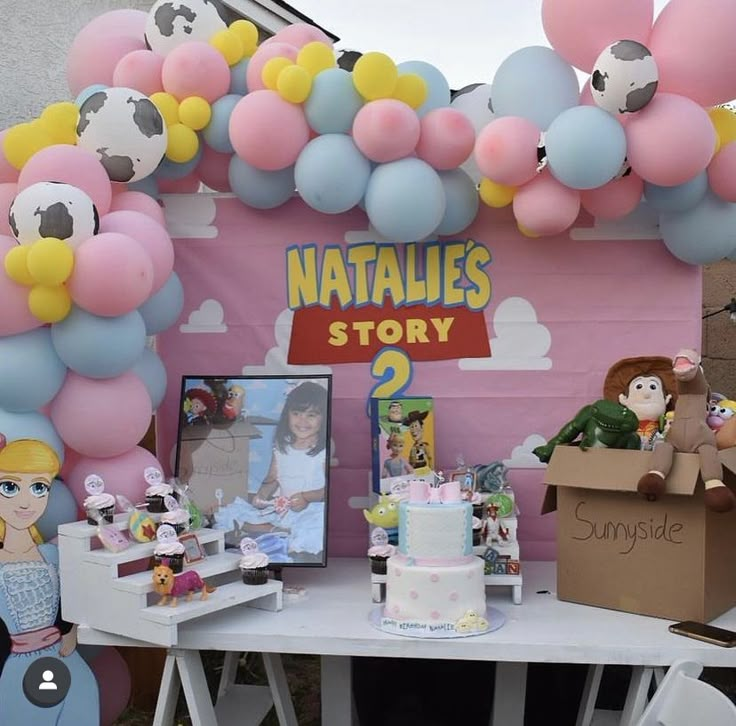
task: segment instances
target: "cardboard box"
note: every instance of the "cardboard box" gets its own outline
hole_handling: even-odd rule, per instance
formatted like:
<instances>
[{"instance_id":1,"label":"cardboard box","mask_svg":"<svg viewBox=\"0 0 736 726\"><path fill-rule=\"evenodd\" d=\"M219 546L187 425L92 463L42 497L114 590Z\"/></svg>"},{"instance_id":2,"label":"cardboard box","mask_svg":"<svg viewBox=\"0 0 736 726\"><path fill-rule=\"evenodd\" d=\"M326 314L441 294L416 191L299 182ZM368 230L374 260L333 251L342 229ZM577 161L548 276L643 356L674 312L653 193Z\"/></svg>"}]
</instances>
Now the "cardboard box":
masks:
<instances>
[{"instance_id":1,"label":"cardboard box","mask_svg":"<svg viewBox=\"0 0 736 726\"><path fill-rule=\"evenodd\" d=\"M675 463L667 481L667 494L655 502L648 502L636 492L636 485L641 475L650 470L651 452L602 449L583 451L573 446L557 446L549 463L545 478L547 488L543 512L557 511L558 572L557 596L564 600L675 620L709 621L736 605L736 510L725 514L710 512L704 505L704 486L699 474L699 460L696 454L675 454ZM720 452L724 468L724 482L733 488L736 483L736 452L736 448Z\"/></svg>"}]
</instances>

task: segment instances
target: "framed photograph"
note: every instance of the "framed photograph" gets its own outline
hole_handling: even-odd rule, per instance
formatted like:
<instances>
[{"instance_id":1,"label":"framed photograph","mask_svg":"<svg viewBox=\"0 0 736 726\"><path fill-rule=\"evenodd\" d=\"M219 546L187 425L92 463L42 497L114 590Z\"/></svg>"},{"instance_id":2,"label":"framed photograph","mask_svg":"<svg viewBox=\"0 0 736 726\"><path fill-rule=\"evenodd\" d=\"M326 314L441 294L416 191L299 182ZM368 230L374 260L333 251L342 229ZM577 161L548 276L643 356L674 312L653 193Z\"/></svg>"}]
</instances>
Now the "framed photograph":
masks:
<instances>
[{"instance_id":1,"label":"framed photograph","mask_svg":"<svg viewBox=\"0 0 736 726\"><path fill-rule=\"evenodd\" d=\"M226 545L237 549L243 537L253 537L275 566L326 566L327 519L330 449L331 375L303 376L184 376L182 380L176 462L176 475L189 486L189 494L215 528L224 530Z\"/></svg>"},{"instance_id":2,"label":"framed photograph","mask_svg":"<svg viewBox=\"0 0 736 726\"><path fill-rule=\"evenodd\" d=\"M192 533L180 535L179 540L184 546L185 550L184 555L185 561L189 564L205 559L206 555L196 535Z\"/></svg>"},{"instance_id":3,"label":"framed photograph","mask_svg":"<svg viewBox=\"0 0 736 726\"><path fill-rule=\"evenodd\" d=\"M448 475L448 480L460 482L459 483L465 499L469 499L476 490L477 478L475 470L469 467L467 468L450 471Z\"/></svg>"}]
</instances>

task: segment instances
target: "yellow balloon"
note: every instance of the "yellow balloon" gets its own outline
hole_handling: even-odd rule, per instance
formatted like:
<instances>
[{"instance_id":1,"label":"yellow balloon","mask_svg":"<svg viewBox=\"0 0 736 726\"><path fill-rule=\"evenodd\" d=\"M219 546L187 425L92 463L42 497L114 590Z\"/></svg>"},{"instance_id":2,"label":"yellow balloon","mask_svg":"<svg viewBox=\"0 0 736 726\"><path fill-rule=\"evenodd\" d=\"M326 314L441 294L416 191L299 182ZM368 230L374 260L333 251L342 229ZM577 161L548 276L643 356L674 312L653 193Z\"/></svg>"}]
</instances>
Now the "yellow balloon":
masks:
<instances>
[{"instance_id":1,"label":"yellow balloon","mask_svg":"<svg viewBox=\"0 0 736 726\"><path fill-rule=\"evenodd\" d=\"M28 247L29 251L27 257L27 268L34 281L42 285L51 286L59 285L67 280L73 271L74 261L74 254L72 248L60 239L54 238L42 238Z\"/></svg>"},{"instance_id":2,"label":"yellow balloon","mask_svg":"<svg viewBox=\"0 0 736 726\"><path fill-rule=\"evenodd\" d=\"M191 96L182 100L179 106L179 116L180 122L191 129L197 131L205 128L209 123L211 119L212 113L210 104L203 98L198 96Z\"/></svg>"},{"instance_id":3,"label":"yellow balloon","mask_svg":"<svg viewBox=\"0 0 736 726\"><path fill-rule=\"evenodd\" d=\"M308 97L311 92L312 84L312 78L308 71L299 65L292 65L282 70L278 77L277 89L281 97L290 102L295 104L304 102Z\"/></svg>"},{"instance_id":4,"label":"yellow balloon","mask_svg":"<svg viewBox=\"0 0 736 726\"><path fill-rule=\"evenodd\" d=\"M179 122L179 102L173 95L163 92L157 92L150 96L150 99L158 109L163 117L166 127L171 126Z\"/></svg>"},{"instance_id":5,"label":"yellow balloon","mask_svg":"<svg viewBox=\"0 0 736 726\"><path fill-rule=\"evenodd\" d=\"M55 323L65 319L71 310L72 302L66 287L59 285L54 286L34 285L29 294L28 305L31 313L38 319L45 323Z\"/></svg>"},{"instance_id":6,"label":"yellow balloon","mask_svg":"<svg viewBox=\"0 0 736 726\"><path fill-rule=\"evenodd\" d=\"M479 191L481 200L490 207L497 208L503 208L511 204L517 188L497 183L487 178L482 178Z\"/></svg>"},{"instance_id":7,"label":"yellow balloon","mask_svg":"<svg viewBox=\"0 0 736 726\"><path fill-rule=\"evenodd\" d=\"M402 101L414 109L418 108L426 101L428 93L428 87L426 82L422 77L417 74L407 74L399 75L397 81L393 94L393 98Z\"/></svg>"},{"instance_id":8,"label":"yellow balloon","mask_svg":"<svg viewBox=\"0 0 736 726\"><path fill-rule=\"evenodd\" d=\"M168 128L168 140L166 153L166 157L172 161L178 163L184 163L189 161L194 158L199 148L199 139L195 131L181 123L177 123Z\"/></svg>"},{"instance_id":9,"label":"yellow balloon","mask_svg":"<svg viewBox=\"0 0 736 726\"><path fill-rule=\"evenodd\" d=\"M537 239L541 236L525 227L520 223L517 222L517 226L520 232L525 236L529 238Z\"/></svg>"},{"instance_id":10,"label":"yellow balloon","mask_svg":"<svg viewBox=\"0 0 736 726\"><path fill-rule=\"evenodd\" d=\"M222 54L229 66L237 64L244 57L244 51L243 42L238 33L229 29L225 29L218 32L210 38L210 44Z\"/></svg>"},{"instance_id":11,"label":"yellow balloon","mask_svg":"<svg viewBox=\"0 0 736 726\"><path fill-rule=\"evenodd\" d=\"M716 132L717 139L715 153L723 146L736 140L736 114L730 109L726 107L716 107L709 110L708 113Z\"/></svg>"},{"instance_id":12,"label":"yellow balloon","mask_svg":"<svg viewBox=\"0 0 736 726\"><path fill-rule=\"evenodd\" d=\"M17 283L23 285L32 285L34 280L29 271L27 261L30 247L18 245L9 250L4 259L4 268L8 276Z\"/></svg>"},{"instance_id":13,"label":"yellow balloon","mask_svg":"<svg viewBox=\"0 0 736 726\"><path fill-rule=\"evenodd\" d=\"M243 47L243 53L244 57L249 57L253 55L258 45L259 33L257 26L249 20L239 19L232 23L228 28L238 35L241 40Z\"/></svg>"},{"instance_id":14,"label":"yellow balloon","mask_svg":"<svg viewBox=\"0 0 736 726\"><path fill-rule=\"evenodd\" d=\"M383 53L375 52L370 52L360 56L353 69L353 82L356 89L365 100L373 100L392 97L398 78L398 70L392 59Z\"/></svg>"},{"instance_id":15,"label":"yellow balloon","mask_svg":"<svg viewBox=\"0 0 736 726\"><path fill-rule=\"evenodd\" d=\"M264 84L269 90L277 90L278 80L280 73L286 68L294 64L289 58L279 56L268 60L264 65L261 72L261 77Z\"/></svg>"},{"instance_id":16,"label":"yellow balloon","mask_svg":"<svg viewBox=\"0 0 736 726\"><path fill-rule=\"evenodd\" d=\"M324 43L316 41L307 44L301 48L297 56L297 64L306 70L311 76L315 76L320 72L329 68L335 67L336 61L332 48L328 45Z\"/></svg>"},{"instance_id":17,"label":"yellow balloon","mask_svg":"<svg viewBox=\"0 0 736 726\"><path fill-rule=\"evenodd\" d=\"M79 118L79 109L74 103L68 102L59 102L48 106L41 114L38 120L40 125L49 136L57 143L75 145L77 141L76 129Z\"/></svg>"},{"instance_id":18,"label":"yellow balloon","mask_svg":"<svg viewBox=\"0 0 736 726\"><path fill-rule=\"evenodd\" d=\"M9 163L16 169L21 169L32 156L42 149L54 144L54 140L48 134L43 127L35 122L18 124L9 129L3 140L3 152Z\"/></svg>"}]
</instances>

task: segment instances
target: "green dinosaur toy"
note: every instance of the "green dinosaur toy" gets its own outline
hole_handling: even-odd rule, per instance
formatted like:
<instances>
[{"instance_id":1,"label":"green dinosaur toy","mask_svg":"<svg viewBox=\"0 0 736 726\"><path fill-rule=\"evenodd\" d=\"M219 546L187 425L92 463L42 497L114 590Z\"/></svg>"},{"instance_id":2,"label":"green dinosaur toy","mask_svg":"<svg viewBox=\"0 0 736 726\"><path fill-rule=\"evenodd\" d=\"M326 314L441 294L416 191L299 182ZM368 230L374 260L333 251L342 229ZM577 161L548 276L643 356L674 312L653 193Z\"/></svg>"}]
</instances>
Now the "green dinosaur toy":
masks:
<instances>
[{"instance_id":1,"label":"green dinosaur toy","mask_svg":"<svg viewBox=\"0 0 736 726\"><path fill-rule=\"evenodd\" d=\"M592 448L640 449L641 441L637 433L639 421L635 413L623 405L606 400L599 400L582 408L571 421L564 425L557 435L546 444L536 447L533 452L541 462L548 463L556 445L561 444L570 444L581 434L580 447L583 451Z\"/></svg>"}]
</instances>

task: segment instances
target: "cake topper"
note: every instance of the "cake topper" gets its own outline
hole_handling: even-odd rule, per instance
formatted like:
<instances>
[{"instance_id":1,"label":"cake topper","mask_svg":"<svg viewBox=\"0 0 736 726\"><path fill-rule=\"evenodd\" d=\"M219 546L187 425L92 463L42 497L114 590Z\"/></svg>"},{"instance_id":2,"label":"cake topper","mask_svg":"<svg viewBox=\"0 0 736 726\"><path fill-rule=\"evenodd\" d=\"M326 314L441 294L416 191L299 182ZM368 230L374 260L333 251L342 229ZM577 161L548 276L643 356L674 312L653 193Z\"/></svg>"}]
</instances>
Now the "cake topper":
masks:
<instances>
[{"instance_id":1,"label":"cake topper","mask_svg":"<svg viewBox=\"0 0 736 726\"><path fill-rule=\"evenodd\" d=\"M92 496L104 493L105 487L104 480L99 475L91 474L84 479L84 486L87 493Z\"/></svg>"},{"instance_id":2,"label":"cake topper","mask_svg":"<svg viewBox=\"0 0 736 726\"><path fill-rule=\"evenodd\" d=\"M163 483L163 474L161 470L156 467L150 466L152 467L146 467L143 472L146 483L152 486Z\"/></svg>"},{"instance_id":3,"label":"cake topper","mask_svg":"<svg viewBox=\"0 0 736 726\"><path fill-rule=\"evenodd\" d=\"M167 524L159 525L156 535L158 542L164 544L170 543L179 540L176 531L173 526Z\"/></svg>"},{"instance_id":4,"label":"cake topper","mask_svg":"<svg viewBox=\"0 0 736 726\"><path fill-rule=\"evenodd\" d=\"M257 542L253 539L249 537L245 537L240 540L240 552L244 555L259 551L259 546Z\"/></svg>"},{"instance_id":5,"label":"cake topper","mask_svg":"<svg viewBox=\"0 0 736 726\"><path fill-rule=\"evenodd\" d=\"M164 498L164 505L167 511L173 511L180 508L179 503L176 498L170 495L166 495Z\"/></svg>"},{"instance_id":6,"label":"cake topper","mask_svg":"<svg viewBox=\"0 0 736 726\"><path fill-rule=\"evenodd\" d=\"M388 534L384 528L380 527L375 527L371 532L370 539L372 546L384 546L389 544L389 539Z\"/></svg>"}]
</instances>

